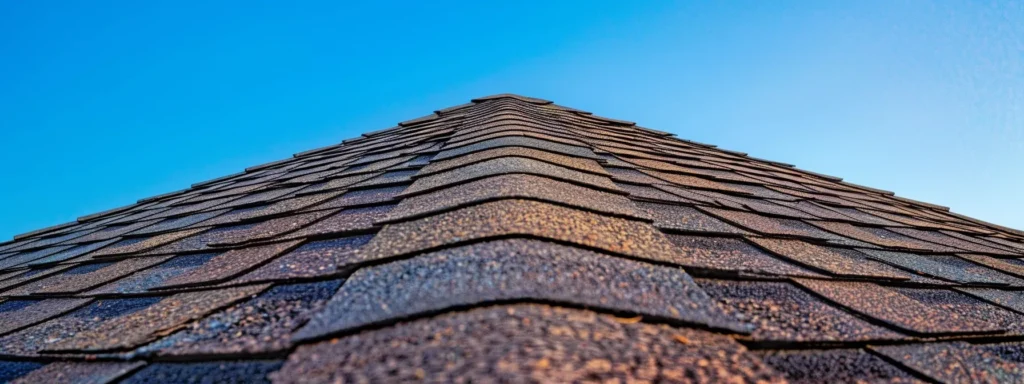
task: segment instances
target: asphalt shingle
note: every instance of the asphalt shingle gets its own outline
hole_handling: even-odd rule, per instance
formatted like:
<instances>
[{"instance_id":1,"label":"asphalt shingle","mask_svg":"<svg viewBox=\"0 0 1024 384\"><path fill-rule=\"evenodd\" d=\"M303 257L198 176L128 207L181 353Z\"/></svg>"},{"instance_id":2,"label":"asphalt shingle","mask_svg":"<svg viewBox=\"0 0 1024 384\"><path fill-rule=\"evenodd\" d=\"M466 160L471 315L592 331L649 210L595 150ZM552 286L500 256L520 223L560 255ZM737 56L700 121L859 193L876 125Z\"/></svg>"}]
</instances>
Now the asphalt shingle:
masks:
<instances>
[{"instance_id":1,"label":"asphalt shingle","mask_svg":"<svg viewBox=\"0 0 1024 384\"><path fill-rule=\"evenodd\" d=\"M333 145L309 151L61 225L27 233L0 245L0 356L0 382L28 374L26 381L215 382L509 381L816 382L1020 381L1017 365L1024 362L1024 232L953 213L949 209L706 144L673 138L671 134L522 96L503 94L479 99Z\"/></svg>"}]
</instances>

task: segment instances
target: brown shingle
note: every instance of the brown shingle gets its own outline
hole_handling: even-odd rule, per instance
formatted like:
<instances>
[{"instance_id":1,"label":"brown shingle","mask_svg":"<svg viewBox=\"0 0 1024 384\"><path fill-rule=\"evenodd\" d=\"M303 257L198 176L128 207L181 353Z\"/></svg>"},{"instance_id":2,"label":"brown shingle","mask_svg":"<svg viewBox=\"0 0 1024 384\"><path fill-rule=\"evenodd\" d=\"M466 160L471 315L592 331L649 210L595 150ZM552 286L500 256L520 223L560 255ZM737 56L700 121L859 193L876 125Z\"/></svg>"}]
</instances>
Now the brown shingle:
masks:
<instances>
[{"instance_id":1,"label":"brown shingle","mask_svg":"<svg viewBox=\"0 0 1024 384\"><path fill-rule=\"evenodd\" d=\"M585 172L597 174L608 174L594 159L571 156L525 147L500 147L469 154L440 161L436 158L421 170L421 176L440 172L496 158L507 157L525 157Z\"/></svg>"},{"instance_id":2,"label":"brown shingle","mask_svg":"<svg viewBox=\"0 0 1024 384\"><path fill-rule=\"evenodd\" d=\"M642 202L635 204L645 213L654 219L654 225L662 229L668 229L687 232L697 232L731 234L746 234L747 232L730 225L703 213L696 209L683 206Z\"/></svg>"},{"instance_id":3,"label":"brown shingle","mask_svg":"<svg viewBox=\"0 0 1024 384\"><path fill-rule=\"evenodd\" d=\"M736 281L701 279L696 282L707 292L721 309L738 320L752 324L751 338L760 341L770 341L807 342L885 340L893 340L905 338L900 334L864 321L841 310L830 306L806 292L786 282Z\"/></svg>"},{"instance_id":4,"label":"brown shingle","mask_svg":"<svg viewBox=\"0 0 1024 384\"><path fill-rule=\"evenodd\" d=\"M403 194L408 195L421 193L464 183L485 177L507 174L531 174L579 184L590 187L610 191L617 191L617 187L613 184L609 178L581 172L527 158L513 157L504 157L481 162L417 179Z\"/></svg>"},{"instance_id":5,"label":"brown shingle","mask_svg":"<svg viewBox=\"0 0 1024 384\"><path fill-rule=\"evenodd\" d=\"M366 247L362 257L367 260L382 259L471 241L498 237L531 236L567 242L640 258L672 262L674 258L671 245L662 234L648 224L637 221L605 216L589 212L529 200L502 200L477 205L408 222L386 225Z\"/></svg>"},{"instance_id":6,"label":"brown shingle","mask_svg":"<svg viewBox=\"0 0 1024 384\"><path fill-rule=\"evenodd\" d=\"M512 199L517 198L546 201L581 208L600 213L638 218L642 217L632 205L628 199L620 195L605 192L539 176L522 174L512 174L490 177L435 191L430 193L413 196L403 199L396 209L388 215L388 221L399 221L454 209L478 203L500 199Z\"/></svg>"},{"instance_id":7,"label":"brown shingle","mask_svg":"<svg viewBox=\"0 0 1024 384\"><path fill-rule=\"evenodd\" d=\"M800 264L824 271L837 276L904 280L909 278L905 274L894 273L889 269L885 269L850 258L843 254L799 240L775 239L753 237L748 240L776 254Z\"/></svg>"},{"instance_id":8,"label":"brown shingle","mask_svg":"<svg viewBox=\"0 0 1024 384\"><path fill-rule=\"evenodd\" d=\"M369 381L396 382L426 379L434 381L486 381L499 377L526 381L532 378L562 382L611 379L646 381L662 380L683 382L690 377L700 377L705 382L751 382L782 383L781 379L738 343L725 336L687 328L677 329L624 320L594 312L532 304L521 304L475 309L419 320L301 347L289 359L282 370L271 374L273 381L281 383L350 381L363 378Z\"/></svg>"},{"instance_id":9,"label":"brown shingle","mask_svg":"<svg viewBox=\"0 0 1024 384\"><path fill-rule=\"evenodd\" d=\"M492 302L531 300L568 303L572 305L634 313L721 329L743 331L737 322L722 314L684 272L677 268L657 266L536 240L510 239L453 248L379 266L361 269L351 276L343 287L320 314L298 334L300 338L317 338L335 333L425 313L435 313L447 308L472 306ZM405 286L404 290L393 290L394 286Z\"/></svg>"},{"instance_id":10,"label":"brown shingle","mask_svg":"<svg viewBox=\"0 0 1024 384\"><path fill-rule=\"evenodd\" d=\"M816 277L822 275L793 264L778 259L739 239L698 236L668 235L669 240L676 245L676 255L675 262L685 267L708 271L742 273L751 275Z\"/></svg>"}]
</instances>

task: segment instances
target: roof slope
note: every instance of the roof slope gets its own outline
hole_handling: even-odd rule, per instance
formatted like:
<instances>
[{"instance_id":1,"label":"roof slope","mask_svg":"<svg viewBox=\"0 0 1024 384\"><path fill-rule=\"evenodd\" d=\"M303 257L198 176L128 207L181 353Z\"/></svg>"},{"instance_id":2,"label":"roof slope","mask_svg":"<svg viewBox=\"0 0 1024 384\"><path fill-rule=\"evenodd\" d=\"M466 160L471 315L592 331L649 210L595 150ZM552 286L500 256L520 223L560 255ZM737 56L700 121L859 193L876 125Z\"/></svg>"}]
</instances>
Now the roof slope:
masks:
<instances>
[{"instance_id":1,"label":"roof slope","mask_svg":"<svg viewBox=\"0 0 1024 384\"><path fill-rule=\"evenodd\" d=\"M1011 382L1024 380L1024 233L955 214L944 208L738 153L528 97L500 95L478 99L354 139L116 209L24 235L0 246L0 382L301 382L506 379L568 381L603 380L785 382Z\"/></svg>"}]
</instances>

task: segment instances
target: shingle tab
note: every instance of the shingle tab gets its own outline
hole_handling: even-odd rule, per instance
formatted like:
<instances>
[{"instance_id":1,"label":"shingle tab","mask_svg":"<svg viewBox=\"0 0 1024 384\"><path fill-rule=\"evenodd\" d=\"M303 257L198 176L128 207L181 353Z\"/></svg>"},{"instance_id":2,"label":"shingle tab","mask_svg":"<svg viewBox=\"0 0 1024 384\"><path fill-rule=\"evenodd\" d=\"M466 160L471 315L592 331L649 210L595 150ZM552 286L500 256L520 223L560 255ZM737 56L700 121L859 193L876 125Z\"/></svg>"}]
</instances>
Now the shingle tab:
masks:
<instances>
[{"instance_id":1,"label":"shingle tab","mask_svg":"<svg viewBox=\"0 0 1024 384\"><path fill-rule=\"evenodd\" d=\"M830 273L837 276L905 280L910 278L905 274L895 272L890 269L878 267L872 264L864 263L860 260L850 258L839 252L798 240L759 238L753 237L748 239L761 247L797 263Z\"/></svg>"},{"instance_id":2,"label":"shingle tab","mask_svg":"<svg viewBox=\"0 0 1024 384\"><path fill-rule=\"evenodd\" d=\"M110 263L102 263L102 268L86 271L77 272L74 268L57 275L36 281L20 288L8 294L71 294L104 284L113 280L147 268L168 260L169 256L163 257L145 257L133 258ZM94 266L88 264L80 267L88 268Z\"/></svg>"},{"instance_id":3,"label":"shingle tab","mask_svg":"<svg viewBox=\"0 0 1024 384\"><path fill-rule=\"evenodd\" d=\"M371 239L373 235L356 236L309 242L277 258L266 264L231 281L234 284L270 281L276 281L317 277L334 275L340 272L339 267L347 266L356 250L363 246Z\"/></svg>"},{"instance_id":4,"label":"shingle tab","mask_svg":"<svg viewBox=\"0 0 1024 384\"><path fill-rule=\"evenodd\" d=\"M799 284L815 293L852 310L891 325L902 330L922 334L951 334L996 333L1004 332L1007 328L991 322L977 319L964 319L941 308L928 305L898 292L872 283L860 282L835 282L819 280L796 279Z\"/></svg>"},{"instance_id":5,"label":"shingle tab","mask_svg":"<svg viewBox=\"0 0 1024 384\"><path fill-rule=\"evenodd\" d=\"M219 255L187 274L178 275L163 282L160 288L166 288L210 284L224 281L254 268L290 249L298 245L300 241L295 240L232 250Z\"/></svg>"},{"instance_id":6,"label":"shingle tab","mask_svg":"<svg viewBox=\"0 0 1024 384\"><path fill-rule=\"evenodd\" d=\"M459 168L419 178L403 193L406 195L427 192L464 183L485 177L508 174L531 174L579 184L589 187L616 192L617 188L609 178L581 172L527 158L513 157L508 157L484 161Z\"/></svg>"},{"instance_id":7,"label":"shingle tab","mask_svg":"<svg viewBox=\"0 0 1024 384\"><path fill-rule=\"evenodd\" d=\"M150 364L119 383L126 384L171 383L194 384L215 383L222 384L271 384L267 377L270 373L279 369L283 363L276 360L257 360L239 362L231 361L207 361L187 363L177 363L167 362Z\"/></svg>"},{"instance_id":8,"label":"shingle tab","mask_svg":"<svg viewBox=\"0 0 1024 384\"><path fill-rule=\"evenodd\" d=\"M91 329L77 334L73 337L47 346L44 350L53 352L62 351L78 351L91 352L108 351L136 347L153 339L161 332L178 327L182 324L202 317L209 313L246 297L257 294L266 289L269 285L255 285L246 287L224 288L218 290L180 293L166 298L139 311L105 321Z\"/></svg>"},{"instance_id":9,"label":"shingle tab","mask_svg":"<svg viewBox=\"0 0 1024 384\"><path fill-rule=\"evenodd\" d=\"M861 349L812 349L812 350L766 351L758 353L764 362L785 376L790 383L799 384L828 383L926 383L913 375L875 355Z\"/></svg>"},{"instance_id":10,"label":"shingle tab","mask_svg":"<svg viewBox=\"0 0 1024 384\"><path fill-rule=\"evenodd\" d=\"M739 239L706 237L699 236L668 235L669 240L676 245L677 262L685 267L718 272L729 272L753 275L780 276L794 276L815 277L823 275L792 264L782 261Z\"/></svg>"},{"instance_id":11,"label":"shingle tab","mask_svg":"<svg viewBox=\"0 0 1024 384\"><path fill-rule=\"evenodd\" d=\"M526 147L581 158L599 159L599 157L588 148L551 141L533 137L523 136L504 136L450 149L446 148L433 159L436 161L452 158L492 148L507 147Z\"/></svg>"},{"instance_id":12,"label":"shingle tab","mask_svg":"<svg viewBox=\"0 0 1024 384\"><path fill-rule=\"evenodd\" d=\"M139 311L160 300L154 296L143 298L105 299L95 300L78 309L35 326L27 328L0 338L0 353L7 355L15 355L24 357L37 356L39 351L51 344L74 337L78 333L87 331L104 321Z\"/></svg>"},{"instance_id":13,"label":"shingle tab","mask_svg":"<svg viewBox=\"0 0 1024 384\"><path fill-rule=\"evenodd\" d=\"M1007 383L1024 381L1024 364L1002 359L990 352L984 351L966 342L916 344L892 346L874 346L872 350L919 372L939 382L960 383Z\"/></svg>"},{"instance_id":14,"label":"shingle tab","mask_svg":"<svg viewBox=\"0 0 1024 384\"><path fill-rule=\"evenodd\" d=\"M749 233L701 212L694 208L677 205L673 205L642 202L635 204L645 213L654 219L654 225L662 229L668 229L677 231L703 233L735 234L740 235Z\"/></svg>"},{"instance_id":15,"label":"shingle tab","mask_svg":"<svg viewBox=\"0 0 1024 384\"><path fill-rule=\"evenodd\" d=\"M70 311L88 303L90 299L69 299L56 298L43 300L7 300L0 303L0 335L6 334L43 321Z\"/></svg>"},{"instance_id":16,"label":"shingle tab","mask_svg":"<svg viewBox=\"0 0 1024 384\"><path fill-rule=\"evenodd\" d=\"M532 236L573 243L640 258L665 261L674 260L671 246L661 233L648 224L642 222L599 215L593 213L534 201L520 200L501 200L477 205L412 221L386 225L366 247L363 258L367 260L380 259L453 245L463 242L497 237L522 236Z\"/></svg>"},{"instance_id":17,"label":"shingle tab","mask_svg":"<svg viewBox=\"0 0 1024 384\"><path fill-rule=\"evenodd\" d=\"M166 281L189 272L198 268L214 257L216 253L203 253L178 256L173 258L168 261L148 269L136 272L129 276L112 282L87 292L91 295L116 294L141 293L161 285Z\"/></svg>"},{"instance_id":18,"label":"shingle tab","mask_svg":"<svg viewBox=\"0 0 1024 384\"><path fill-rule=\"evenodd\" d=\"M396 209L387 216L388 221L398 221L446 211L492 200L522 198L557 203L606 214L639 218L643 218L626 197L539 176L520 174L513 174L490 177L420 195L413 196L403 199Z\"/></svg>"},{"instance_id":19,"label":"shingle tab","mask_svg":"<svg viewBox=\"0 0 1024 384\"><path fill-rule=\"evenodd\" d=\"M298 334L300 338L315 338L342 331L425 313L433 313L449 307L461 307L497 301L530 300L565 302L588 307L604 307L615 311L630 312L724 329L743 330L737 323L722 315L684 272L676 268L653 266L569 247L533 240L515 239L483 243L450 249L380 266L362 269L353 274L324 310ZM407 285L408 289L397 291L390 288L398 285Z\"/></svg>"},{"instance_id":20,"label":"shingle tab","mask_svg":"<svg viewBox=\"0 0 1024 384\"><path fill-rule=\"evenodd\" d=\"M117 256L144 251L184 238L203 232L206 228L191 229L173 232L158 235L147 238L135 239L128 241L124 241L113 244L91 254L94 257Z\"/></svg>"},{"instance_id":21,"label":"shingle tab","mask_svg":"<svg viewBox=\"0 0 1024 384\"><path fill-rule=\"evenodd\" d=\"M598 174L608 174L595 160L588 158L583 158L524 147L512 146L514 147L500 147L481 151L445 160L435 157L430 164L421 169L420 175L426 175L441 172L492 159L506 157L523 157L550 163L580 171Z\"/></svg>"},{"instance_id":22,"label":"shingle tab","mask_svg":"<svg viewBox=\"0 0 1024 384\"><path fill-rule=\"evenodd\" d=\"M587 311L531 304L483 308L441 315L299 348L279 371L270 375L276 383L325 382L360 380L394 382L419 380L475 382L504 377L509 379L534 377L563 382L571 382L586 379L654 380L683 381L690 377L702 377L707 382L782 382L772 371L740 345L728 337L692 329L676 329L626 321L610 316Z\"/></svg>"},{"instance_id":23,"label":"shingle tab","mask_svg":"<svg viewBox=\"0 0 1024 384\"><path fill-rule=\"evenodd\" d=\"M878 260L910 270L927 275L962 283L987 284L1005 285L1010 284L1020 286L1023 282L1012 276L1006 275L985 267L970 263L954 256L925 256L902 252L894 252L866 249L860 251Z\"/></svg>"},{"instance_id":24,"label":"shingle tab","mask_svg":"<svg viewBox=\"0 0 1024 384\"><path fill-rule=\"evenodd\" d=\"M261 222L243 231L239 231L233 232L228 235L218 237L217 239L207 243L212 246L238 245L245 243L249 243L261 240L268 240L273 238L299 229L319 220L338 212L335 208L334 210L318 211L277 218Z\"/></svg>"},{"instance_id":25,"label":"shingle tab","mask_svg":"<svg viewBox=\"0 0 1024 384\"><path fill-rule=\"evenodd\" d=\"M752 324L752 339L765 341L770 340L796 342L816 341L821 342L832 341L894 340L904 338L900 334L869 323L827 304L789 283L775 282L736 281L701 279L697 283L717 302L718 307L738 320Z\"/></svg>"},{"instance_id":26,"label":"shingle tab","mask_svg":"<svg viewBox=\"0 0 1024 384\"><path fill-rule=\"evenodd\" d=\"M369 231L375 228L377 222L386 218L396 206L392 204L343 209L339 212L333 214L320 221L285 236L282 238L293 239L350 233L356 233Z\"/></svg>"},{"instance_id":27,"label":"shingle tab","mask_svg":"<svg viewBox=\"0 0 1024 384\"><path fill-rule=\"evenodd\" d=\"M291 346L289 342L291 333L308 320L309 316L330 299L340 285L340 281L319 282L276 286L254 298L234 305L167 337L140 348L139 352L146 354L153 353L161 355L197 355L265 353L283 350Z\"/></svg>"}]
</instances>

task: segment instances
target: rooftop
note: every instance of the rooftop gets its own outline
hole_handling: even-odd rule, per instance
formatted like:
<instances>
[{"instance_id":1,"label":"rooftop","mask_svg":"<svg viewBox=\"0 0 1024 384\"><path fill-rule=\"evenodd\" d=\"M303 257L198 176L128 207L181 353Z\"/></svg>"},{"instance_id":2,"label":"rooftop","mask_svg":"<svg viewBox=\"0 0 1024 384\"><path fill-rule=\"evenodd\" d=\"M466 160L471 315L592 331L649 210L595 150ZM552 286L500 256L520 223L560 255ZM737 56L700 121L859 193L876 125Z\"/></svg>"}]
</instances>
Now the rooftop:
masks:
<instances>
[{"instance_id":1,"label":"rooftop","mask_svg":"<svg viewBox=\"0 0 1024 384\"><path fill-rule=\"evenodd\" d=\"M506 94L479 98L349 140L122 207L21 235L0 245L0 382L55 383L250 382L449 381L486 379L577 381L620 379L707 382L1021 382L1024 373L1024 232L952 213L949 209L732 151L535 98Z\"/></svg>"}]
</instances>

